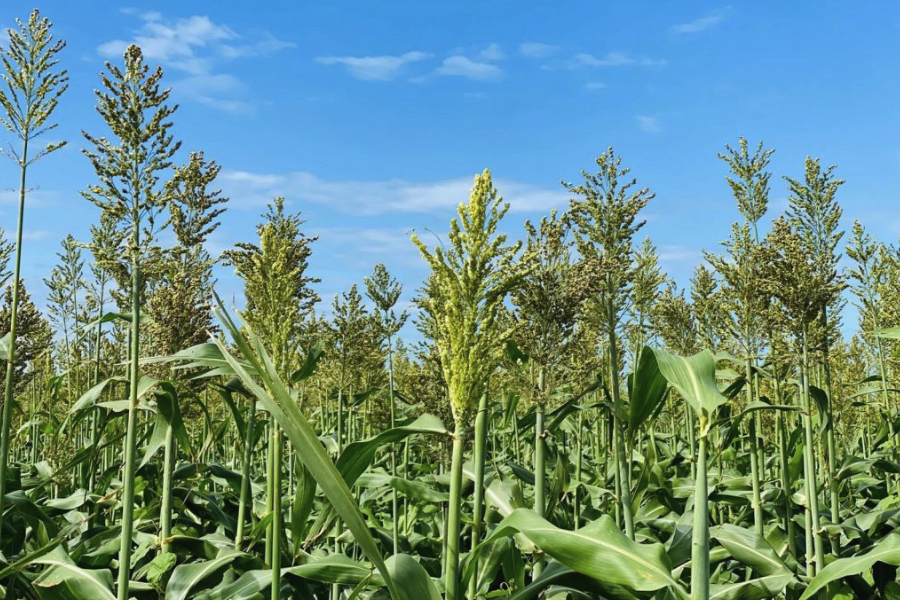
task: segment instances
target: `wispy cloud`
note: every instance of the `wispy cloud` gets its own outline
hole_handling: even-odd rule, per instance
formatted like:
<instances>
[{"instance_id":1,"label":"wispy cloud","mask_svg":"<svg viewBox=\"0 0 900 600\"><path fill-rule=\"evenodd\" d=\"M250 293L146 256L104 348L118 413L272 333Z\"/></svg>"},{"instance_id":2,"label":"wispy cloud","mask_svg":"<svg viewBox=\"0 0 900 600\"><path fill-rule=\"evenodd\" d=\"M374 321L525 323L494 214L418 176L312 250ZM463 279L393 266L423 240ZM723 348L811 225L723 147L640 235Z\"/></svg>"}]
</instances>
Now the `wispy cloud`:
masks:
<instances>
[{"instance_id":1,"label":"wispy cloud","mask_svg":"<svg viewBox=\"0 0 900 600\"><path fill-rule=\"evenodd\" d=\"M704 16L688 22L674 25L671 29L672 33L682 35L700 33L716 26L725 20L731 10L731 6L726 6Z\"/></svg>"},{"instance_id":2,"label":"wispy cloud","mask_svg":"<svg viewBox=\"0 0 900 600\"><path fill-rule=\"evenodd\" d=\"M39 241L47 239L50 235L50 231L39 229L24 229L22 233L23 240L30 241ZM5 239L11 241L15 241L15 231L9 231L4 234Z\"/></svg>"},{"instance_id":3,"label":"wispy cloud","mask_svg":"<svg viewBox=\"0 0 900 600\"><path fill-rule=\"evenodd\" d=\"M640 130L646 133L658 133L662 131L661 123L657 117L644 115L638 115L636 118L636 122Z\"/></svg>"},{"instance_id":4,"label":"wispy cloud","mask_svg":"<svg viewBox=\"0 0 900 600\"><path fill-rule=\"evenodd\" d=\"M652 67L664 66L666 63L666 59L658 59L643 57L636 57L626 52L620 51L613 51L607 53L600 58L588 53L582 53L576 54L570 64L571 68L586 67L627 67L631 66Z\"/></svg>"},{"instance_id":5,"label":"wispy cloud","mask_svg":"<svg viewBox=\"0 0 900 600\"><path fill-rule=\"evenodd\" d=\"M520 44L519 45L519 52L522 56L530 58L546 58L557 52L559 48L557 46L545 43L537 42L525 42Z\"/></svg>"},{"instance_id":6,"label":"wispy cloud","mask_svg":"<svg viewBox=\"0 0 900 600\"><path fill-rule=\"evenodd\" d=\"M435 181L413 182L400 179L357 181L325 180L309 172L294 171L282 174L260 173L233 170L221 172L220 179L224 192L231 198L234 208L256 209L277 196L284 196L292 201L326 205L346 214L369 215L392 213L431 213L451 210L468 197L472 184L472 177L460 177ZM512 180L497 179L494 184L511 206L513 212L544 211L565 202L565 195L558 191Z\"/></svg>"},{"instance_id":7,"label":"wispy cloud","mask_svg":"<svg viewBox=\"0 0 900 600\"><path fill-rule=\"evenodd\" d=\"M139 45L146 59L183 73L184 77L174 82L173 87L180 94L204 104L229 112L244 112L253 108L254 104L242 96L246 89L235 76L222 72L223 64L234 59L266 56L295 45L291 42L280 40L267 33L260 33L250 36L240 34L227 25L215 22L206 15L196 15L184 18L169 19L157 12L139 12L134 9L123 9L123 13L136 16L141 22L130 39L115 39L100 44L96 49L100 55L109 58L119 57L130 42Z\"/></svg>"},{"instance_id":8,"label":"wispy cloud","mask_svg":"<svg viewBox=\"0 0 900 600\"><path fill-rule=\"evenodd\" d=\"M702 258L702 251L698 248L689 246L674 244L662 244L659 248L659 252L658 257L661 262L696 262Z\"/></svg>"},{"instance_id":9,"label":"wispy cloud","mask_svg":"<svg viewBox=\"0 0 900 600\"><path fill-rule=\"evenodd\" d=\"M481 62L474 60L462 55L454 55L444 59L443 64L435 71L439 75L461 77L474 80L489 80L499 78L503 72L501 68L496 65L486 62Z\"/></svg>"},{"instance_id":10,"label":"wispy cloud","mask_svg":"<svg viewBox=\"0 0 900 600\"><path fill-rule=\"evenodd\" d=\"M433 54L423 51L415 50L396 56L389 55L369 56L328 56L318 57L314 60L321 65L343 65L353 77L365 81L391 81L401 74L405 66L431 58Z\"/></svg>"},{"instance_id":11,"label":"wispy cloud","mask_svg":"<svg viewBox=\"0 0 900 600\"><path fill-rule=\"evenodd\" d=\"M506 56L501 46L496 43L491 43L478 53L479 58L486 61L496 61L504 59Z\"/></svg>"},{"instance_id":12,"label":"wispy cloud","mask_svg":"<svg viewBox=\"0 0 900 600\"><path fill-rule=\"evenodd\" d=\"M588 82L584 84L584 88L588 90L599 90L604 89L608 87L606 83L602 82L597 82L591 81L593 82Z\"/></svg>"}]
</instances>

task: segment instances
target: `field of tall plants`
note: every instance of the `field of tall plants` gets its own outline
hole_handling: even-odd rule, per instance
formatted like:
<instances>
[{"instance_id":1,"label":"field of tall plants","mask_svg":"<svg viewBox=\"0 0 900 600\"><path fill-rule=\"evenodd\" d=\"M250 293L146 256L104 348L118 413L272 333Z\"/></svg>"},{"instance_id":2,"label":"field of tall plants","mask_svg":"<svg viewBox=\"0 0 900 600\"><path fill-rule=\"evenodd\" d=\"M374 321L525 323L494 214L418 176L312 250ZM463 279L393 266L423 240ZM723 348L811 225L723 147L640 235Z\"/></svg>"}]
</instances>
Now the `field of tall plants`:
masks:
<instances>
[{"instance_id":1,"label":"field of tall plants","mask_svg":"<svg viewBox=\"0 0 900 600\"><path fill-rule=\"evenodd\" d=\"M221 167L201 151L184 153L165 77L134 44L101 72L95 105L104 126L65 142L54 137L56 106L67 101L66 43L54 37L52 24L36 11L13 27L1 50L0 125L18 176L18 216L1 245L0 358L6 365L0 429L0 599L73 600L277 600L605 599L710 600L900 599L900 470L897 393L900 322L900 251L854 223L845 232L838 170L814 157L775 181L769 168L772 150L742 138L721 148L722 190L734 197L736 221L717 252L707 252L688 283L664 274L656 247L640 233L654 192L632 178L624 160L610 147L560 189L569 207L527 224L519 236L503 234L506 205L488 170L477 175L444 234L412 236L409 247L430 269L407 312L401 282L383 265L328 304L315 292L319 280L308 264L317 242L283 198L273 198L257 225L257 236L214 257L207 244L229 202L215 183ZM88 239L63 239L56 266L46 276L47 310L36 308L21 272L29 198L43 167L65 143L79 144L96 177L82 192L84 207L100 209ZM233 307L215 293L214 266L233 268L245 294ZM785 214L769 211L770 190L776 186L788 196Z\"/></svg>"}]
</instances>

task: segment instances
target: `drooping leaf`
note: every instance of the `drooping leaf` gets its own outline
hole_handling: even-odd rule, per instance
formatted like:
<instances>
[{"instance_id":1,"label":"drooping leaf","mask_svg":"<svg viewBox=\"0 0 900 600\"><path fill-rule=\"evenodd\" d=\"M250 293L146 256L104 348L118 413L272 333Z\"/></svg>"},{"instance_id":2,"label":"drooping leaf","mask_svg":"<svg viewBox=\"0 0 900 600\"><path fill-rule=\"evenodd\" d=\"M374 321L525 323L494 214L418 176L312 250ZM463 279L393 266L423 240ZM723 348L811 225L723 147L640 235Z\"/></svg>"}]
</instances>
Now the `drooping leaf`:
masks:
<instances>
[{"instance_id":1,"label":"drooping leaf","mask_svg":"<svg viewBox=\"0 0 900 600\"><path fill-rule=\"evenodd\" d=\"M834 581L859 574L871 568L876 562L882 562L896 566L900 565L900 534L892 533L879 542L866 553L851 557L837 559L821 569L811 581L799 600L807 600L816 596L818 592Z\"/></svg>"},{"instance_id":2,"label":"drooping leaf","mask_svg":"<svg viewBox=\"0 0 900 600\"><path fill-rule=\"evenodd\" d=\"M495 529L469 556L466 573L468 579L474 564L471 556L478 555L489 544L495 540L518 532L529 539L545 553L570 569L598 580L637 591L653 591L668 588L683 597L685 592L672 577L671 569L665 549L661 544L640 544L627 538L608 515L602 515L598 519L575 531L561 530L529 509L517 509L500 522Z\"/></svg>"},{"instance_id":3,"label":"drooping leaf","mask_svg":"<svg viewBox=\"0 0 900 600\"><path fill-rule=\"evenodd\" d=\"M719 406L727 402L726 398L721 394L716 383L716 373L714 356L708 349L689 357L682 357L669 354L661 350L654 350L660 370L669 382L679 393L700 418L701 423L706 423L705 430L699 433L705 436L711 424L711 417Z\"/></svg>"},{"instance_id":4,"label":"drooping leaf","mask_svg":"<svg viewBox=\"0 0 900 600\"><path fill-rule=\"evenodd\" d=\"M640 355L637 368L628 380L630 391L629 399L628 430L629 435L633 437L641 426L663 400L667 391L668 383L659 368L655 352L650 347L645 346Z\"/></svg>"}]
</instances>

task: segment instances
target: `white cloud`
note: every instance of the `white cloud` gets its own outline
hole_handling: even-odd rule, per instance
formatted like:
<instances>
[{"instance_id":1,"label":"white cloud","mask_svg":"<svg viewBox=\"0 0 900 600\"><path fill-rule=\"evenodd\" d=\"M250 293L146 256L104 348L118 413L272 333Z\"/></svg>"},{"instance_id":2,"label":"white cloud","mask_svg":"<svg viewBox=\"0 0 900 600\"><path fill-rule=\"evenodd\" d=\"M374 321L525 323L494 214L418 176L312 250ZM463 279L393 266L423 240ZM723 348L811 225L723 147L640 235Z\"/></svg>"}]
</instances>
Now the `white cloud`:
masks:
<instances>
[{"instance_id":1,"label":"white cloud","mask_svg":"<svg viewBox=\"0 0 900 600\"><path fill-rule=\"evenodd\" d=\"M400 179L359 181L334 181L322 179L308 172L296 171L283 174L271 174L224 170L219 178L224 191L235 208L255 209L263 206L277 196L283 196L294 202L325 205L341 213L357 215L369 215L389 213L429 213L453 210L469 196L473 181L473 177L462 177L426 182L412 182ZM534 212L543 211L565 203L565 193L511 180L495 179L495 186L510 204L512 212Z\"/></svg>"},{"instance_id":2,"label":"white cloud","mask_svg":"<svg viewBox=\"0 0 900 600\"><path fill-rule=\"evenodd\" d=\"M657 117L642 115L638 115L635 119L640 130L647 133L658 133L662 131L662 127Z\"/></svg>"},{"instance_id":3,"label":"white cloud","mask_svg":"<svg viewBox=\"0 0 900 600\"><path fill-rule=\"evenodd\" d=\"M666 64L665 59L639 58L622 51L611 51L599 58L589 53L580 53L575 55L571 66L575 68L583 66L596 67L614 67L637 66L651 67L656 66L662 66Z\"/></svg>"},{"instance_id":4,"label":"white cloud","mask_svg":"<svg viewBox=\"0 0 900 600\"><path fill-rule=\"evenodd\" d=\"M553 54L558 50L557 46L549 44L537 42L524 42L519 45L519 53L523 56L530 58L545 58Z\"/></svg>"},{"instance_id":5,"label":"white cloud","mask_svg":"<svg viewBox=\"0 0 900 600\"><path fill-rule=\"evenodd\" d=\"M34 230L24 229L22 233L23 240L30 241L40 241L46 239L50 236L50 231L38 229ZM9 241L15 241L15 230L12 230L4 232L4 238Z\"/></svg>"},{"instance_id":6,"label":"white cloud","mask_svg":"<svg viewBox=\"0 0 900 600\"><path fill-rule=\"evenodd\" d=\"M588 82L584 84L585 89L590 90L599 90L607 88L609 86L603 82Z\"/></svg>"},{"instance_id":7,"label":"white cloud","mask_svg":"<svg viewBox=\"0 0 900 600\"><path fill-rule=\"evenodd\" d=\"M456 76L476 80L487 80L499 78L503 72L501 68L495 65L484 62L478 62L462 55L455 55L445 58L441 66L437 69L436 73L440 75L451 76Z\"/></svg>"},{"instance_id":8,"label":"white cloud","mask_svg":"<svg viewBox=\"0 0 900 600\"><path fill-rule=\"evenodd\" d=\"M663 244L659 246L659 252L658 257L661 262L696 262L702 258L702 251L698 248L675 244Z\"/></svg>"},{"instance_id":9,"label":"white cloud","mask_svg":"<svg viewBox=\"0 0 900 600\"><path fill-rule=\"evenodd\" d=\"M168 19L158 12L139 12L135 9L122 9L123 13L137 16L141 23L130 40L116 39L100 44L96 49L100 55L111 59L120 57L128 44L134 43L141 47L146 60L184 73L184 78L173 82L172 86L178 94L212 107L228 112L253 112L254 104L241 96L246 89L235 76L221 72L222 64L235 59L265 56L295 45L291 42L280 40L267 33L256 34L252 39L240 34L230 27L213 21L206 15L196 15L184 18Z\"/></svg>"},{"instance_id":10,"label":"white cloud","mask_svg":"<svg viewBox=\"0 0 900 600\"><path fill-rule=\"evenodd\" d=\"M406 65L428 59L433 55L423 51L414 50L395 57L390 55L356 57L350 56L330 56L318 57L314 60L321 65L344 65L353 77L366 81L386 81L395 79Z\"/></svg>"},{"instance_id":11,"label":"white cloud","mask_svg":"<svg viewBox=\"0 0 900 600\"><path fill-rule=\"evenodd\" d=\"M670 30L676 34L690 34L699 33L707 30L721 23L727 16L731 9L730 5L723 8L718 9L707 15L691 21L674 25Z\"/></svg>"},{"instance_id":12,"label":"white cloud","mask_svg":"<svg viewBox=\"0 0 900 600\"><path fill-rule=\"evenodd\" d=\"M499 44L495 43L491 43L477 54L480 59L487 61L497 61L505 58L505 54Z\"/></svg>"}]
</instances>

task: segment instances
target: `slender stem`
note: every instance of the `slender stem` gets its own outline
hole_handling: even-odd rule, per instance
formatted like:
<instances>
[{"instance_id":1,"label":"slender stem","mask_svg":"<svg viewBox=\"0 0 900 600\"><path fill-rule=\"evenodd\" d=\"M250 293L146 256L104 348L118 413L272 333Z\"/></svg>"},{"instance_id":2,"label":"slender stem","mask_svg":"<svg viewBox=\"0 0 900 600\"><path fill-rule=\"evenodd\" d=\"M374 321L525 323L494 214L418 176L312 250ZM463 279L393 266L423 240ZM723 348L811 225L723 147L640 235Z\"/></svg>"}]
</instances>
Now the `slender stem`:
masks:
<instances>
[{"instance_id":1,"label":"slender stem","mask_svg":"<svg viewBox=\"0 0 900 600\"><path fill-rule=\"evenodd\" d=\"M14 391L13 387L15 371L17 332L17 314L19 301L21 257L25 200L26 194L26 178L28 162L28 135L23 141L23 147L20 168L19 202L15 252L15 262L13 278L13 291L10 321L9 342L4 393L4 399L0 421L0 535L2 535L2 528L3 503L6 492L6 486L8 474L11 437Z\"/></svg>"},{"instance_id":2,"label":"slender stem","mask_svg":"<svg viewBox=\"0 0 900 600\"><path fill-rule=\"evenodd\" d=\"M248 421L247 422L244 443L244 453L242 466L241 483L241 492L236 535L235 538L235 550L241 550L244 534L245 523L247 519L247 514L251 509L251 483L250 478L251 464L253 456L253 446L255 425L256 409L256 403L255 398L251 398Z\"/></svg>"},{"instance_id":3,"label":"slender stem","mask_svg":"<svg viewBox=\"0 0 900 600\"><path fill-rule=\"evenodd\" d=\"M760 463L759 459L756 421L752 413L749 418L750 459L751 469L752 497L754 520L754 529L757 535L763 536L763 515L760 487ZM752 365L750 357L746 358L746 373L747 401L748 405L752 403L754 399L753 388Z\"/></svg>"},{"instance_id":4,"label":"slender stem","mask_svg":"<svg viewBox=\"0 0 900 600\"><path fill-rule=\"evenodd\" d=\"M462 494L462 470L464 459L465 433L465 424L458 420L455 424L451 463L450 486L450 493L448 505L447 528L445 539L446 544L445 579L446 600L461 600L459 564L459 546Z\"/></svg>"},{"instance_id":5,"label":"slender stem","mask_svg":"<svg viewBox=\"0 0 900 600\"><path fill-rule=\"evenodd\" d=\"M174 428L171 423L167 426L165 441L163 471L163 487L161 505L161 548L162 552L168 552L168 543L166 540L171 537L172 531L173 478L176 454Z\"/></svg>"},{"instance_id":6,"label":"slender stem","mask_svg":"<svg viewBox=\"0 0 900 600\"><path fill-rule=\"evenodd\" d=\"M698 441L697 468L694 503L692 543L691 580L691 594L692 600L708 600L710 593L709 581L710 577L709 550L709 524L708 505L707 460L707 437L703 434Z\"/></svg>"},{"instance_id":7,"label":"slender stem","mask_svg":"<svg viewBox=\"0 0 900 600\"><path fill-rule=\"evenodd\" d=\"M807 326L805 322L802 327L802 364L801 371L803 407L805 478L807 501L809 506L810 528L814 549L814 562L807 549L807 559L809 575L814 576L817 571L824 566L824 552L820 526L818 496L816 480L816 463L814 453L814 440L811 421L811 406L808 373L809 369L807 335Z\"/></svg>"},{"instance_id":8,"label":"slender stem","mask_svg":"<svg viewBox=\"0 0 900 600\"><path fill-rule=\"evenodd\" d=\"M391 335L387 335L388 349L389 398L390 418L390 425L391 429L396 428L396 415L394 395L394 373L392 356L393 352ZM397 489L393 488L391 505L393 549L394 554L399 554L399 527L398 520L399 516L398 507L399 502ZM390 451L390 465L392 478L397 476L397 455L396 445L392 444Z\"/></svg>"},{"instance_id":9,"label":"slender stem","mask_svg":"<svg viewBox=\"0 0 900 600\"><path fill-rule=\"evenodd\" d=\"M282 597L280 591L281 585L281 541L283 530L282 499L282 470L281 466L283 453L283 442L281 428L274 424L272 436L274 465L273 472L272 493L272 509L273 513L272 526L271 573L272 573L271 596L272 600L278 600Z\"/></svg>"},{"instance_id":10,"label":"slender stem","mask_svg":"<svg viewBox=\"0 0 900 600\"><path fill-rule=\"evenodd\" d=\"M122 497L123 511L122 531L119 556L118 590L118 600L129 600L129 589L132 545L135 475L135 455L138 401L140 320L140 287L141 277L139 256L140 240L139 211L135 202L132 218L133 255L132 260L132 288L131 292L132 310L130 378L130 392L124 453L124 488Z\"/></svg>"},{"instance_id":11,"label":"slender stem","mask_svg":"<svg viewBox=\"0 0 900 600\"><path fill-rule=\"evenodd\" d=\"M474 499L471 546L472 550L480 543L483 528L484 510L484 486L486 454L487 426L487 415L488 409L487 394L483 394L480 401L475 423L474 455L473 459L475 471ZM477 577L473 576L469 583L469 598L474 598L477 592Z\"/></svg>"},{"instance_id":12,"label":"slender stem","mask_svg":"<svg viewBox=\"0 0 900 600\"><path fill-rule=\"evenodd\" d=\"M536 409L535 431L534 466L535 485L534 511L540 517L545 517L546 511L546 474L545 458L546 454L545 433L545 417L543 405L539 405ZM533 567L533 578L539 577L543 569L543 560L537 555Z\"/></svg>"}]
</instances>

